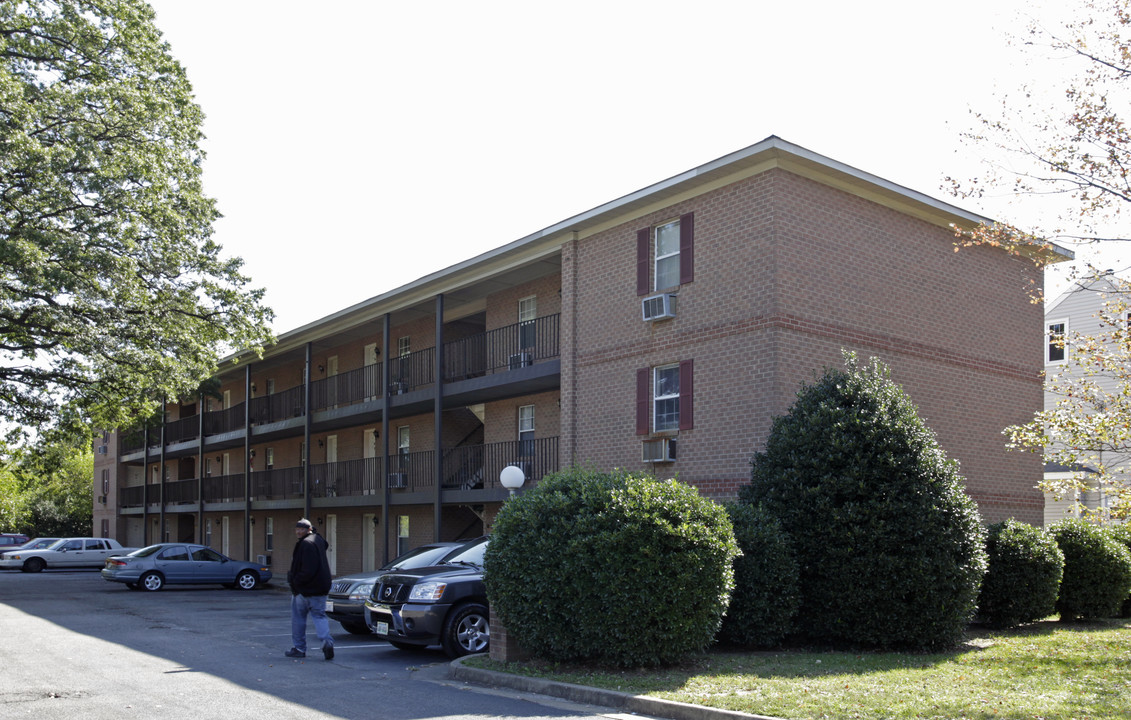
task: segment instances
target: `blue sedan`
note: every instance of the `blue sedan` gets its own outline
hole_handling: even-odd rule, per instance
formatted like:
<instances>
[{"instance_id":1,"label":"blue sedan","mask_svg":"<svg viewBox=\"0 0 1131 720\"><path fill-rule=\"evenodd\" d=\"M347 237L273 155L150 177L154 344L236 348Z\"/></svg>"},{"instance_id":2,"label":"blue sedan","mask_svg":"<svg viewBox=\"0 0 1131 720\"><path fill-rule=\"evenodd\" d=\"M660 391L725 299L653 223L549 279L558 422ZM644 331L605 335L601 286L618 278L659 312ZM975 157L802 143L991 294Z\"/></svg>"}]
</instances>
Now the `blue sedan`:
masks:
<instances>
[{"instance_id":1,"label":"blue sedan","mask_svg":"<svg viewBox=\"0 0 1131 720\"><path fill-rule=\"evenodd\" d=\"M272 575L268 567L254 563L239 561L227 557L206 546L186 543L160 543L137 550L126 555L114 556L107 559L101 573L106 580L125 583L128 588L155 591L162 589L166 584L220 584L225 587L251 590L270 580Z\"/></svg>"}]
</instances>

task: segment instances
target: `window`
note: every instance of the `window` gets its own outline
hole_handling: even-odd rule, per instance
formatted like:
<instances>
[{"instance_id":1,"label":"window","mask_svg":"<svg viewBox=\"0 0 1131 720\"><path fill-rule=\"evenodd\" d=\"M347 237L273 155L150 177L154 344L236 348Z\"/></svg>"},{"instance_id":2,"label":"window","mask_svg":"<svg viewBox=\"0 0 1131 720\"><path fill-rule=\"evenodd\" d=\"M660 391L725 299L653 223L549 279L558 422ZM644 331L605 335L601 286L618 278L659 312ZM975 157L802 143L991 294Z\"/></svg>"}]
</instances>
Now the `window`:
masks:
<instances>
[{"instance_id":1,"label":"window","mask_svg":"<svg viewBox=\"0 0 1131 720\"><path fill-rule=\"evenodd\" d=\"M1066 357L1066 349L1064 344L1066 339L1067 325L1067 321L1057 321L1047 323L1047 346L1046 363L1060 363L1065 361Z\"/></svg>"},{"instance_id":2,"label":"window","mask_svg":"<svg viewBox=\"0 0 1131 720\"><path fill-rule=\"evenodd\" d=\"M267 395L271 395L275 393L275 378L268 378L266 381L266 391Z\"/></svg>"},{"instance_id":3,"label":"window","mask_svg":"<svg viewBox=\"0 0 1131 720\"><path fill-rule=\"evenodd\" d=\"M274 452L273 447L267 447L265 450L265 461L267 470L271 470L274 465Z\"/></svg>"},{"instance_id":4,"label":"window","mask_svg":"<svg viewBox=\"0 0 1131 720\"><path fill-rule=\"evenodd\" d=\"M212 457L207 457L204 461L204 477L211 477L212 473Z\"/></svg>"},{"instance_id":5,"label":"window","mask_svg":"<svg viewBox=\"0 0 1131 720\"><path fill-rule=\"evenodd\" d=\"M106 497L109 493L110 486L109 475L109 469L102 469L102 494Z\"/></svg>"},{"instance_id":6,"label":"window","mask_svg":"<svg viewBox=\"0 0 1131 720\"><path fill-rule=\"evenodd\" d=\"M636 431L639 436L653 432L662 433L693 429L694 424L693 413L693 360L687 360L678 363L639 369L637 373L636 402Z\"/></svg>"},{"instance_id":7,"label":"window","mask_svg":"<svg viewBox=\"0 0 1131 720\"><path fill-rule=\"evenodd\" d=\"M653 427L655 432L673 431L679 429L679 403L680 397L679 368L678 364L654 368L653 397L654 406Z\"/></svg>"},{"instance_id":8,"label":"window","mask_svg":"<svg viewBox=\"0 0 1131 720\"><path fill-rule=\"evenodd\" d=\"M637 294L642 296L654 291L674 289L680 285L693 282L694 248L694 213L687 213L676 219L667 221L654 227L644 228L637 231Z\"/></svg>"},{"instance_id":9,"label":"window","mask_svg":"<svg viewBox=\"0 0 1131 720\"><path fill-rule=\"evenodd\" d=\"M205 535L204 544L210 546L212 542L212 520L207 518L205 525Z\"/></svg>"},{"instance_id":10,"label":"window","mask_svg":"<svg viewBox=\"0 0 1131 720\"><path fill-rule=\"evenodd\" d=\"M410 336L403 336L398 338L397 343L397 347L398 357L405 357L411 354Z\"/></svg>"},{"instance_id":11,"label":"window","mask_svg":"<svg viewBox=\"0 0 1131 720\"><path fill-rule=\"evenodd\" d=\"M186 548L182 546L175 546L164 549L158 556L158 560L163 561L187 561L190 559Z\"/></svg>"},{"instance_id":12,"label":"window","mask_svg":"<svg viewBox=\"0 0 1131 720\"><path fill-rule=\"evenodd\" d=\"M273 526L273 517L267 517L264 524L265 534L264 548L265 552L273 551L273 537L274 533Z\"/></svg>"},{"instance_id":13,"label":"window","mask_svg":"<svg viewBox=\"0 0 1131 720\"><path fill-rule=\"evenodd\" d=\"M679 237L679 220L657 226L654 231L654 260L655 264L654 279L654 290L660 290L679 286L679 256L680 252Z\"/></svg>"},{"instance_id":14,"label":"window","mask_svg":"<svg viewBox=\"0 0 1131 720\"><path fill-rule=\"evenodd\" d=\"M398 426L397 433L398 441L397 443L398 453L402 455L406 455L409 453L410 443L410 426Z\"/></svg>"},{"instance_id":15,"label":"window","mask_svg":"<svg viewBox=\"0 0 1131 720\"><path fill-rule=\"evenodd\" d=\"M409 542L409 516L405 515L400 515L397 519L397 529L398 533L397 540L397 556L401 555L405 553L410 549Z\"/></svg>"},{"instance_id":16,"label":"window","mask_svg":"<svg viewBox=\"0 0 1131 720\"><path fill-rule=\"evenodd\" d=\"M535 412L535 405L526 405L518 407L518 421L517 425L518 433L518 447L517 454L520 456L532 456L534 453L534 444L535 426L534 422Z\"/></svg>"},{"instance_id":17,"label":"window","mask_svg":"<svg viewBox=\"0 0 1131 720\"><path fill-rule=\"evenodd\" d=\"M535 295L518 300L518 307L519 346L523 349L533 348L536 342L535 323L537 312L537 300Z\"/></svg>"}]
</instances>

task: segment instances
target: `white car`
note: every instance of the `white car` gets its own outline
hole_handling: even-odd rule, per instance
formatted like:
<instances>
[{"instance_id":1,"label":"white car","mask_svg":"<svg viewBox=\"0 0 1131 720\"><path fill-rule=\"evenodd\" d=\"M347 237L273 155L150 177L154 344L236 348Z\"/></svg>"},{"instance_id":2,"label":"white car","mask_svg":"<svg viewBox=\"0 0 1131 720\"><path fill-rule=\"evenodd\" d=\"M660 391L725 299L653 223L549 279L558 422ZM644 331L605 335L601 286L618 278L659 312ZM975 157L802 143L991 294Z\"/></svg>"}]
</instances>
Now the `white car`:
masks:
<instances>
[{"instance_id":1,"label":"white car","mask_svg":"<svg viewBox=\"0 0 1131 720\"><path fill-rule=\"evenodd\" d=\"M106 538L63 538L45 548L7 552L0 556L0 569L20 570L26 572L39 572L47 568L59 569L88 567L101 569L107 558L113 555L123 555L135 549L124 547L115 540Z\"/></svg>"}]
</instances>

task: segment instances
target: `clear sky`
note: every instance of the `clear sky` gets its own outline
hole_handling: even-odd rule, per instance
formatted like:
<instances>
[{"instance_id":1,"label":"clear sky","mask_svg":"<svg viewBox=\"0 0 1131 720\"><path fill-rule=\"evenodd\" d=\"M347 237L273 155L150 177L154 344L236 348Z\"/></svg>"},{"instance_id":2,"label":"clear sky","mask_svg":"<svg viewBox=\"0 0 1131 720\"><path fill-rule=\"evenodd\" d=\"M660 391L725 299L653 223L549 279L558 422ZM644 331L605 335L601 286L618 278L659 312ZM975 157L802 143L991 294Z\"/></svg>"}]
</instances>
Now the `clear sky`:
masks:
<instances>
[{"instance_id":1,"label":"clear sky","mask_svg":"<svg viewBox=\"0 0 1131 720\"><path fill-rule=\"evenodd\" d=\"M215 229L226 254L238 255L276 313L275 332L285 332L773 135L913 189L988 216L1025 225L1028 211L997 198L974 203L954 200L943 190L943 178L980 175L979 148L961 143L959 134L972 126L970 110L992 109L1002 94L1033 76L1033 68L1006 35L1022 35L1029 15L1043 12L1034 0L959 0L935 5L881 0L795 3L579 0L564 3L477 1L390 2L383 0L150 0L174 55L185 66L206 119L205 187L225 215Z\"/></svg>"}]
</instances>

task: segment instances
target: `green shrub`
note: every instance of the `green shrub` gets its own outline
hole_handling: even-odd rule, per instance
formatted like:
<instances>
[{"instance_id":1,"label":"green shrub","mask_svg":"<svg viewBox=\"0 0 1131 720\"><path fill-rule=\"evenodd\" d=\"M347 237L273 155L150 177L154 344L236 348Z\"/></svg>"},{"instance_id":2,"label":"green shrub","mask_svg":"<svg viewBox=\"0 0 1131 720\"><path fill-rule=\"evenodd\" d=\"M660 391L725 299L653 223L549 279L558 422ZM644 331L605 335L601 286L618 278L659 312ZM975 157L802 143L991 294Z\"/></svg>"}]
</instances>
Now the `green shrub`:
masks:
<instances>
[{"instance_id":1,"label":"green shrub","mask_svg":"<svg viewBox=\"0 0 1131 720\"><path fill-rule=\"evenodd\" d=\"M780 522L759 507L743 504L731 503L726 506L741 554L734 562L734 591L719 633L719 639L724 642L745 647L772 647L780 644L790 630L800 602L798 583L799 568L791 543L781 528Z\"/></svg>"},{"instance_id":2,"label":"green shrub","mask_svg":"<svg viewBox=\"0 0 1131 720\"><path fill-rule=\"evenodd\" d=\"M991 526L988 531L987 544L988 568L978 599L978 615L981 620L992 627L1004 628L1035 621L1055 613L1059 588L1064 568L1064 555L1053 538L1040 528L1011 519Z\"/></svg>"},{"instance_id":3,"label":"green shrub","mask_svg":"<svg viewBox=\"0 0 1131 720\"><path fill-rule=\"evenodd\" d=\"M782 523L799 557L804 631L816 640L919 649L947 648L960 640L975 611L978 592L986 566L983 530L973 501L965 495L956 463L947 459L904 391L890 380L888 368L874 358L866 368L859 368L855 356L846 353L846 371L829 370L812 385L802 388L788 414L774 420L765 450L752 459L752 483L741 490L742 501L762 505Z\"/></svg>"},{"instance_id":4,"label":"green shrub","mask_svg":"<svg viewBox=\"0 0 1131 720\"><path fill-rule=\"evenodd\" d=\"M496 518L485 562L485 578L492 609L520 647L538 656L555 661L587 661L630 667L672 663L711 644L717 632L733 586L732 562L738 551L729 519L723 507L699 495L695 489L674 480L662 481L621 470L604 473L575 468L545 477L538 485L506 502Z\"/></svg>"},{"instance_id":5,"label":"green shrub","mask_svg":"<svg viewBox=\"0 0 1131 720\"><path fill-rule=\"evenodd\" d=\"M1131 524L1122 524L1110 526L1109 530L1113 537L1131 552ZM1131 592L1123 601L1120 616L1126 618L1131 617Z\"/></svg>"},{"instance_id":6,"label":"green shrub","mask_svg":"<svg viewBox=\"0 0 1131 720\"><path fill-rule=\"evenodd\" d=\"M1099 526L1077 518L1069 518L1053 525L1050 530L1065 558L1064 573L1056 606L1062 621L1071 621L1077 618L1094 619L1115 616L1120 613L1122 604L1131 590L1131 556L1126 548L1108 532Z\"/></svg>"}]
</instances>

